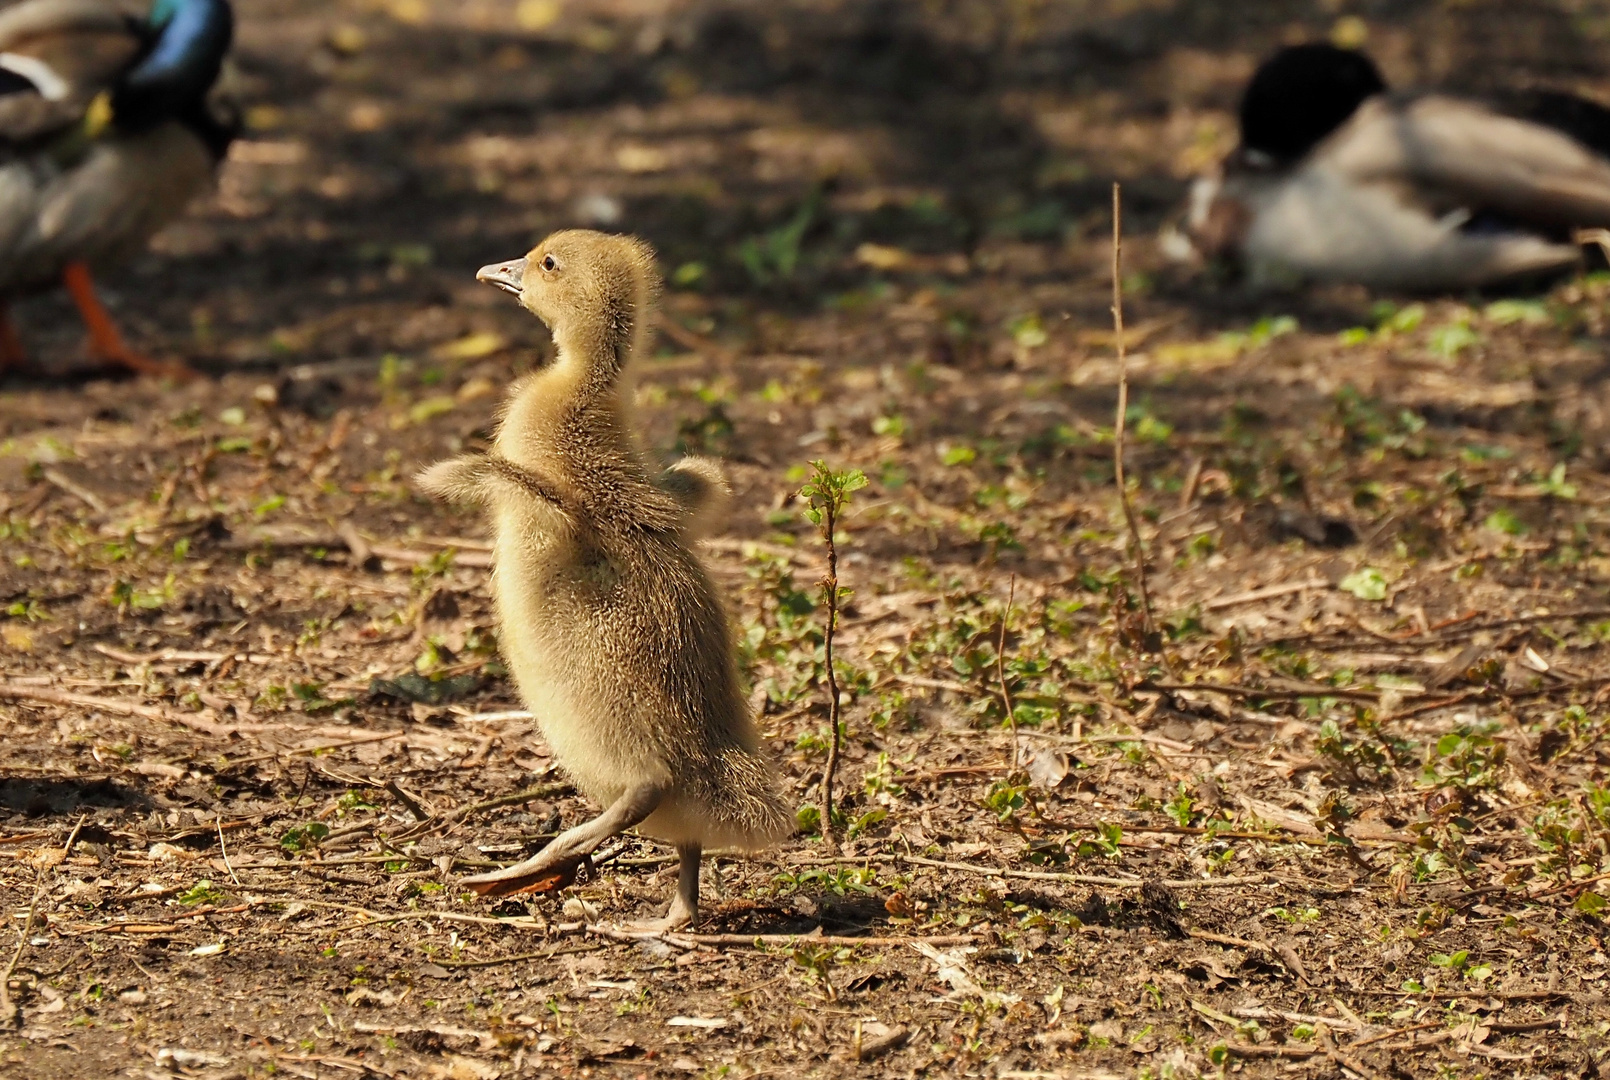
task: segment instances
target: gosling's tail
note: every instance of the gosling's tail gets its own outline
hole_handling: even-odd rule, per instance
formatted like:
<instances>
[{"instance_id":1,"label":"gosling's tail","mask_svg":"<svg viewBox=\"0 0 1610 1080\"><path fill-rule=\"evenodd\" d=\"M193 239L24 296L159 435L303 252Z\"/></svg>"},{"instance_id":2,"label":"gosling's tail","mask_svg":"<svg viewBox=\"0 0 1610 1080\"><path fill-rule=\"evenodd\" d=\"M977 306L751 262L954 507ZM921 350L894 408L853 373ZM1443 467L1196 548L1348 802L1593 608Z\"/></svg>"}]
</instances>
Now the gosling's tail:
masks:
<instances>
[{"instance_id":1,"label":"gosling's tail","mask_svg":"<svg viewBox=\"0 0 1610 1080\"><path fill-rule=\"evenodd\" d=\"M773 845L791 835L795 828L795 816L779 788L774 772L761 756L739 749L722 751L698 794L708 816L707 847L732 848L747 852L757 852Z\"/></svg>"}]
</instances>

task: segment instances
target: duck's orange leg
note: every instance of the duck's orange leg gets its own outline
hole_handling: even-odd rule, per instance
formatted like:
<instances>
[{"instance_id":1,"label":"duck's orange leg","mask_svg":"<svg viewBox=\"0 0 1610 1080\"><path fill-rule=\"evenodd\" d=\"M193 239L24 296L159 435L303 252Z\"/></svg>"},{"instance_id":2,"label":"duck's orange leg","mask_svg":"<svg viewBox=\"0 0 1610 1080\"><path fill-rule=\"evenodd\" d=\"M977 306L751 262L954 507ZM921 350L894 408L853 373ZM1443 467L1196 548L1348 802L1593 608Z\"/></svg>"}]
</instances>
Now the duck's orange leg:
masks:
<instances>
[{"instance_id":1,"label":"duck's orange leg","mask_svg":"<svg viewBox=\"0 0 1610 1080\"><path fill-rule=\"evenodd\" d=\"M14 324L11 319L8 307L0 302L0 373L28 367L26 351Z\"/></svg>"},{"instance_id":2,"label":"duck's orange leg","mask_svg":"<svg viewBox=\"0 0 1610 1080\"><path fill-rule=\"evenodd\" d=\"M89 332L91 352L100 360L142 374L166 376L176 378L193 378L198 373L181 363L156 361L142 355L127 345L113 320L96 295L88 267L79 261L67 265L63 273L63 283L76 304Z\"/></svg>"}]
</instances>

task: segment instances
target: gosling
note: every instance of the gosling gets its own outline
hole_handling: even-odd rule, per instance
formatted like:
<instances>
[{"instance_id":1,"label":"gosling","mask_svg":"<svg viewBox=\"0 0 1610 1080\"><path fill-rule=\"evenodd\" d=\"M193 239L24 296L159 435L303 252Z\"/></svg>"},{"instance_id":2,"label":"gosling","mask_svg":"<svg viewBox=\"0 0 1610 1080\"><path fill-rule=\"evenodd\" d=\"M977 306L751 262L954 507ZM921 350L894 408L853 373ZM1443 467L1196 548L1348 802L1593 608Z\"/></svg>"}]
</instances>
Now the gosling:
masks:
<instances>
[{"instance_id":1,"label":"gosling","mask_svg":"<svg viewBox=\"0 0 1610 1080\"><path fill-rule=\"evenodd\" d=\"M675 845L680 861L677 890L665 917L643 928L669 930L697 921L701 852L714 846L754 853L788 835L793 826L740 686L729 622L718 592L690 545L714 526L730 491L717 464L687 457L662 472L650 464L638 444L630 419L630 363L641 349L659 285L651 248L635 238L573 229L552 234L523 258L482 268L477 278L514 296L552 330L558 358L511 387L490 453L450 458L423 471L416 482L427 494L488 507L495 535L492 582L502 650L518 689L561 765L585 795L607 807L599 817L562 833L532 859L463 881L481 893L500 896L569 873L605 840L635 826L640 834Z\"/></svg>"}]
</instances>

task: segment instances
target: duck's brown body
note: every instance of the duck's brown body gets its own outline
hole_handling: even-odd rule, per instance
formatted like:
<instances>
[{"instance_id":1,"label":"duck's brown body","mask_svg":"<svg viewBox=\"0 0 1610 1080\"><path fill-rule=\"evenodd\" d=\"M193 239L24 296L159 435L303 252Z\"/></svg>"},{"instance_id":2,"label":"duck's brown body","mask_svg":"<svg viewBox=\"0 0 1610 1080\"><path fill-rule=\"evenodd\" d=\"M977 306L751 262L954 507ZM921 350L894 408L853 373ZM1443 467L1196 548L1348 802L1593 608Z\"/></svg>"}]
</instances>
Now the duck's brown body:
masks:
<instances>
[{"instance_id":1,"label":"duck's brown body","mask_svg":"<svg viewBox=\"0 0 1610 1080\"><path fill-rule=\"evenodd\" d=\"M87 149L82 159L65 167L48 157L27 158L0 164L0 295L13 295L53 286L71 263L82 263L94 270L117 264L140 252L155 233L180 215L191 201L211 186L216 162L205 147L185 126L171 121L147 131L103 138Z\"/></svg>"},{"instance_id":2,"label":"duck's brown body","mask_svg":"<svg viewBox=\"0 0 1610 1080\"><path fill-rule=\"evenodd\" d=\"M668 921L683 923L696 916L698 852L709 846L755 851L786 835L793 818L779 794L739 683L729 622L717 590L690 547L726 492L719 471L711 462L688 458L664 472L650 467L631 430L626 367L639 344L655 289L650 252L634 239L567 231L546 239L527 259L485 270L482 275L512 292L554 329L558 359L514 387L490 455L445 461L420 476L426 491L488 504L495 532L493 585L503 651L518 687L562 766L585 793L609 808L599 820L566 834L528 863L468 881L472 884L526 880L585 853L611 833L635 824L641 833L676 845L683 856L683 882Z\"/></svg>"}]
</instances>

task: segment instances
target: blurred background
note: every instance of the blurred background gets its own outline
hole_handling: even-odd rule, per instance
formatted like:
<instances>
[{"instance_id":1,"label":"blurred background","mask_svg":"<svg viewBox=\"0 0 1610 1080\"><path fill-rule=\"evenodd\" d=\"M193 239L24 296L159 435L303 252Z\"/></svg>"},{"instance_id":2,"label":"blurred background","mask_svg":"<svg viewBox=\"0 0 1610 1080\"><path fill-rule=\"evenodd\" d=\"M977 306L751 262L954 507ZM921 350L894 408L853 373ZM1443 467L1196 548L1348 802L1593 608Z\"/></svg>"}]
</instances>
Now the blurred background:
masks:
<instances>
[{"instance_id":1,"label":"blurred background","mask_svg":"<svg viewBox=\"0 0 1610 1080\"><path fill-rule=\"evenodd\" d=\"M1285 42L1330 39L1367 46L1393 84L1466 90L1540 84L1592 94L1603 86L1610 4L1583 2L1296 2L949 0L733 3L702 0L241 0L231 91L243 103L247 129L225 165L217 194L164 234L135 270L107 279L134 336L215 371L416 350L460 338L474 325L518 338L541 338L537 328L476 288L471 273L482 263L520 253L550 228L583 224L642 233L663 252L676 320L694 333L773 350L761 312L897 299L886 291L931 286L975 291L977 319L1011 318L1035 292L1081 321L1105 322L1102 297L1076 288L1106 275L1109 182L1124 181L1132 232L1149 235L1180 207L1188 179L1234 146L1234 105L1257 60ZM1188 301L1187 317L1215 319L1219 310L1139 242L1132 249L1132 293ZM79 331L59 294L23 310L28 324L60 327L45 359L77 350Z\"/></svg>"}]
</instances>

